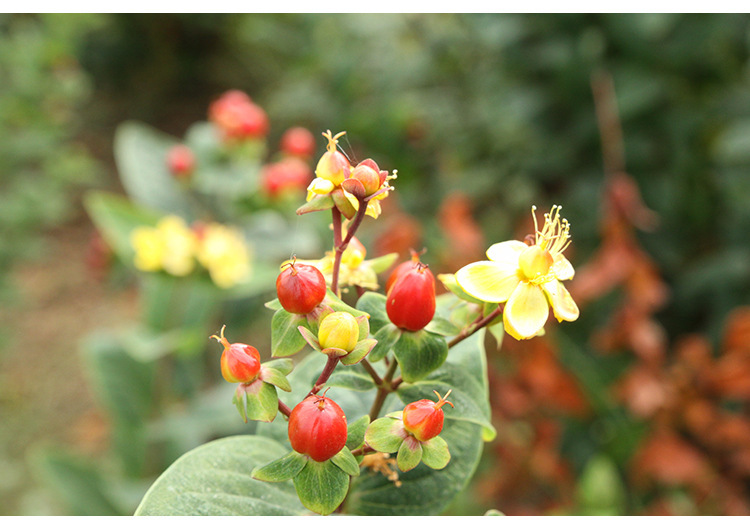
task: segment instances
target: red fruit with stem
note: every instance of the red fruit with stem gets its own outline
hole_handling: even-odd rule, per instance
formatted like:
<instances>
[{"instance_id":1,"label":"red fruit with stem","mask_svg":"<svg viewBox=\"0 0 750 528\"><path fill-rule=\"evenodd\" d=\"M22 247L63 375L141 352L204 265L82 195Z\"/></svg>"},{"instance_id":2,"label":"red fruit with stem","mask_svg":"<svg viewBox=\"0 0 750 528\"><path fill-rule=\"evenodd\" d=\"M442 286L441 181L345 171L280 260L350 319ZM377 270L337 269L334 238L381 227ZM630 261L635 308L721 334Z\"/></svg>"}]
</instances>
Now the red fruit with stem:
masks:
<instances>
[{"instance_id":1,"label":"red fruit with stem","mask_svg":"<svg viewBox=\"0 0 750 528\"><path fill-rule=\"evenodd\" d=\"M322 302L326 294L326 282L321 272L313 266L304 264L298 264L293 261L282 266L282 270L276 280L277 295L282 307L288 312L298 314L305 314L309 313Z\"/></svg>"},{"instance_id":2,"label":"red fruit with stem","mask_svg":"<svg viewBox=\"0 0 750 528\"><path fill-rule=\"evenodd\" d=\"M221 357L221 368L222 374L225 380L231 383L249 383L256 380L260 374L261 364L260 354L256 348L246 344L240 343L236 343L230 344L224 336L225 325L223 326L219 336L213 335L210 337L215 339L225 347Z\"/></svg>"},{"instance_id":3,"label":"red fruit with stem","mask_svg":"<svg viewBox=\"0 0 750 528\"><path fill-rule=\"evenodd\" d=\"M390 321L398 327L410 331L418 331L425 327L433 318L436 307L435 280L433 275L426 265L418 263L414 268L403 271L388 290L386 304L386 311Z\"/></svg>"},{"instance_id":4,"label":"red fruit with stem","mask_svg":"<svg viewBox=\"0 0 750 528\"><path fill-rule=\"evenodd\" d=\"M443 405L447 404L453 407L453 405L447 398L452 390L449 390L445 397L441 397L437 391L433 391L439 397L437 402L426 399L420 400L409 404L404 408L403 415L404 429L419 440L424 442L433 438L440 434L443 428L444 414L442 408Z\"/></svg>"},{"instance_id":5,"label":"red fruit with stem","mask_svg":"<svg viewBox=\"0 0 750 528\"><path fill-rule=\"evenodd\" d=\"M398 265L389 276L386 282L385 287L386 293L389 292L391 287L399 277L406 272L415 268L420 262L420 256L425 253L426 249L424 249L420 252L417 252L410 248L411 259Z\"/></svg>"},{"instance_id":6,"label":"red fruit with stem","mask_svg":"<svg viewBox=\"0 0 750 528\"><path fill-rule=\"evenodd\" d=\"M347 423L345 414L339 406L332 400L323 396L311 395L294 407L289 417L288 428L288 434L293 449L297 452L308 456L318 462L323 462L331 458L342 450L346 443L347 437Z\"/></svg>"},{"instance_id":7,"label":"red fruit with stem","mask_svg":"<svg viewBox=\"0 0 750 528\"><path fill-rule=\"evenodd\" d=\"M282 136L280 142L280 147L282 151L288 154L305 158L311 158L315 152L316 144L313 134L307 129L303 127L294 127L287 130Z\"/></svg>"}]
</instances>

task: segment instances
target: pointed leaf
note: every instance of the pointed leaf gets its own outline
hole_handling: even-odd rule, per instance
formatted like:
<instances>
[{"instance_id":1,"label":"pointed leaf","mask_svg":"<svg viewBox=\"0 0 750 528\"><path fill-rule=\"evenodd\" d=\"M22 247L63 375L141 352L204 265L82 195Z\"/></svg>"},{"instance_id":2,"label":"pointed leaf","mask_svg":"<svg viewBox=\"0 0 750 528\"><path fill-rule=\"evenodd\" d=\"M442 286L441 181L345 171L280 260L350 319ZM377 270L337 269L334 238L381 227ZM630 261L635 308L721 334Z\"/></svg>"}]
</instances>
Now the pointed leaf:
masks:
<instances>
[{"instance_id":1,"label":"pointed leaf","mask_svg":"<svg viewBox=\"0 0 750 528\"><path fill-rule=\"evenodd\" d=\"M248 419L266 422L272 421L276 416L278 409L278 399L276 387L259 379L247 386L241 387L237 390L243 390L245 394L245 401L246 415Z\"/></svg>"},{"instance_id":2,"label":"pointed leaf","mask_svg":"<svg viewBox=\"0 0 750 528\"><path fill-rule=\"evenodd\" d=\"M376 333L384 326L390 323L386 310L386 296L375 292L366 292L357 302L356 306L358 310L362 310L370 315L369 322L371 332Z\"/></svg>"},{"instance_id":3,"label":"pointed leaf","mask_svg":"<svg viewBox=\"0 0 750 528\"><path fill-rule=\"evenodd\" d=\"M323 462L317 462L310 459L303 469L293 480L299 499L304 506L314 512L324 515L332 513L345 499L349 488L349 476L330 460Z\"/></svg>"},{"instance_id":4,"label":"pointed leaf","mask_svg":"<svg viewBox=\"0 0 750 528\"><path fill-rule=\"evenodd\" d=\"M272 357L287 357L296 354L304 348L305 344L305 340L297 328L306 324L306 320L305 316L290 313L280 308L274 315L272 319L271 332L271 341Z\"/></svg>"},{"instance_id":5,"label":"pointed leaf","mask_svg":"<svg viewBox=\"0 0 750 528\"><path fill-rule=\"evenodd\" d=\"M420 380L441 366L445 361L448 355L448 347L446 341L441 337L422 330L416 332L403 332L398 342L394 345L393 350L401 369L402 377L405 382L410 383Z\"/></svg>"},{"instance_id":6,"label":"pointed leaf","mask_svg":"<svg viewBox=\"0 0 750 528\"><path fill-rule=\"evenodd\" d=\"M402 443L398 451L397 457L397 461L399 469L404 472L409 471L416 467L422 459L422 447L421 443L413 437L409 436Z\"/></svg>"},{"instance_id":7,"label":"pointed leaf","mask_svg":"<svg viewBox=\"0 0 750 528\"><path fill-rule=\"evenodd\" d=\"M308 213L326 210L330 209L334 206L334 202L330 195L326 194L327 195L317 195L308 202L297 209L295 214L300 215Z\"/></svg>"},{"instance_id":8,"label":"pointed leaf","mask_svg":"<svg viewBox=\"0 0 750 528\"><path fill-rule=\"evenodd\" d=\"M260 379L265 382L287 392L291 392L291 386L285 375L278 370L262 364L261 369Z\"/></svg>"},{"instance_id":9,"label":"pointed leaf","mask_svg":"<svg viewBox=\"0 0 750 528\"><path fill-rule=\"evenodd\" d=\"M390 417L384 417L373 421L368 427L365 434L365 440L366 444L380 452L387 453L392 453L397 451L407 435L401 420Z\"/></svg>"},{"instance_id":10,"label":"pointed leaf","mask_svg":"<svg viewBox=\"0 0 750 528\"><path fill-rule=\"evenodd\" d=\"M341 363L345 365L352 365L358 363L364 359L377 343L376 339L364 339L359 341L353 350L348 355L341 357Z\"/></svg>"},{"instance_id":11,"label":"pointed leaf","mask_svg":"<svg viewBox=\"0 0 750 528\"><path fill-rule=\"evenodd\" d=\"M388 323L375 333L374 338L377 342L377 343L370 353L368 359L372 363L382 360L390 352L401 336L402 332L401 330L391 323Z\"/></svg>"},{"instance_id":12,"label":"pointed leaf","mask_svg":"<svg viewBox=\"0 0 750 528\"><path fill-rule=\"evenodd\" d=\"M317 336L304 326L298 326L297 329L299 333L305 342L309 345L316 351L321 352L322 350L318 341Z\"/></svg>"},{"instance_id":13,"label":"pointed leaf","mask_svg":"<svg viewBox=\"0 0 750 528\"><path fill-rule=\"evenodd\" d=\"M368 261L371 268L375 273L380 273L390 268L397 259L398 257L398 253L391 253L372 259Z\"/></svg>"},{"instance_id":14,"label":"pointed leaf","mask_svg":"<svg viewBox=\"0 0 750 528\"><path fill-rule=\"evenodd\" d=\"M353 422L348 424L348 432L346 446L349 450L353 450L359 447L363 444L366 430L370 422L369 416L365 415Z\"/></svg>"},{"instance_id":15,"label":"pointed leaf","mask_svg":"<svg viewBox=\"0 0 750 528\"><path fill-rule=\"evenodd\" d=\"M294 362L290 359L275 359L263 363L263 366L277 370L282 374L286 376L291 373L294 367Z\"/></svg>"},{"instance_id":16,"label":"pointed leaf","mask_svg":"<svg viewBox=\"0 0 750 528\"><path fill-rule=\"evenodd\" d=\"M443 469L448 463L451 457L447 443L439 435L425 442L422 442L422 462L430 468L438 470Z\"/></svg>"},{"instance_id":17,"label":"pointed leaf","mask_svg":"<svg viewBox=\"0 0 750 528\"><path fill-rule=\"evenodd\" d=\"M436 315L429 324L425 328L426 331L443 336L454 336L460 333L460 329L450 321Z\"/></svg>"},{"instance_id":18,"label":"pointed leaf","mask_svg":"<svg viewBox=\"0 0 750 528\"><path fill-rule=\"evenodd\" d=\"M254 468L251 474L252 478L266 482L281 482L292 479L302 470L309 460L306 456L294 451L292 451L285 456L262 466Z\"/></svg>"},{"instance_id":19,"label":"pointed leaf","mask_svg":"<svg viewBox=\"0 0 750 528\"><path fill-rule=\"evenodd\" d=\"M360 472L359 464L349 449L345 446L342 450L330 459L333 463L350 476L358 476Z\"/></svg>"}]
</instances>

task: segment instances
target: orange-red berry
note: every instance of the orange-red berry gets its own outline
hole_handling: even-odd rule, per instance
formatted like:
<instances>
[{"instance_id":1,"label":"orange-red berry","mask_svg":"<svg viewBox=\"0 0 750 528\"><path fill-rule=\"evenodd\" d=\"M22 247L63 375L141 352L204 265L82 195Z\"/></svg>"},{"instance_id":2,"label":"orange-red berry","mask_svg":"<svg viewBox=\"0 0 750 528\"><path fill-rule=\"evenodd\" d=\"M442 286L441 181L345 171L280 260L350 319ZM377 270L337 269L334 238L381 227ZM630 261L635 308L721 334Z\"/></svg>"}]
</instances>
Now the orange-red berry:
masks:
<instances>
[{"instance_id":1,"label":"orange-red berry","mask_svg":"<svg viewBox=\"0 0 750 528\"><path fill-rule=\"evenodd\" d=\"M440 434L443 428L444 414L441 406L447 404L453 406L453 404L446 399L451 391L449 390L445 397L441 397L440 394L434 391L438 398L437 402L426 399L421 400L408 404L404 409L402 416L405 430L421 441L426 441Z\"/></svg>"},{"instance_id":2,"label":"orange-red berry","mask_svg":"<svg viewBox=\"0 0 750 528\"><path fill-rule=\"evenodd\" d=\"M340 452L346 444L347 436L347 425L346 416L338 404L326 396L311 395L294 407L289 417L288 428L288 433L292 448L297 452L308 456L318 462L324 462Z\"/></svg>"},{"instance_id":3,"label":"orange-red berry","mask_svg":"<svg viewBox=\"0 0 750 528\"><path fill-rule=\"evenodd\" d=\"M436 307L435 280L433 275L426 265L419 263L410 269L403 270L393 283L387 292L386 311L391 322L398 327L410 331L418 331L425 327L433 318Z\"/></svg>"},{"instance_id":4,"label":"orange-red berry","mask_svg":"<svg viewBox=\"0 0 750 528\"><path fill-rule=\"evenodd\" d=\"M309 313L322 302L326 294L326 282L321 272L314 266L292 262L284 266L276 281L277 296L283 308L288 312L298 314L305 314Z\"/></svg>"}]
</instances>

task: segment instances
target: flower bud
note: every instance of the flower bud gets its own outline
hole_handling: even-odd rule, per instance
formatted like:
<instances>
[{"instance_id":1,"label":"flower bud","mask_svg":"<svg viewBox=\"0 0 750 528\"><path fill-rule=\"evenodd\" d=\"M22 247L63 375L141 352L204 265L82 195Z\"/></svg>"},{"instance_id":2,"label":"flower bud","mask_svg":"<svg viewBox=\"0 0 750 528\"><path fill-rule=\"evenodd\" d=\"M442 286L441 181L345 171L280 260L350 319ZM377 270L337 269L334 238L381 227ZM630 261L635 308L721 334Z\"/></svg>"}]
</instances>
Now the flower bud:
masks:
<instances>
[{"instance_id":1,"label":"flower bud","mask_svg":"<svg viewBox=\"0 0 750 528\"><path fill-rule=\"evenodd\" d=\"M365 196L369 196L377 192L381 185L379 172L371 167L369 164L365 164L362 162L352 171L350 177L361 182L364 188Z\"/></svg>"},{"instance_id":2,"label":"flower bud","mask_svg":"<svg viewBox=\"0 0 750 528\"><path fill-rule=\"evenodd\" d=\"M359 326L357 321L354 316L347 312L335 312L326 316L320 324L318 332L318 340L322 349L333 348L341 349L350 352L354 349L359 339Z\"/></svg>"},{"instance_id":3,"label":"flower bud","mask_svg":"<svg viewBox=\"0 0 750 528\"><path fill-rule=\"evenodd\" d=\"M418 440L423 442L431 439L440 434L443 427L444 414L442 408L443 404L449 404L453 408L453 404L446 399L451 391L449 390L445 397L441 397L437 391L433 391L438 397L437 403L427 399L420 400L409 404L405 407L402 415L404 428Z\"/></svg>"},{"instance_id":4,"label":"flower bud","mask_svg":"<svg viewBox=\"0 0 750 528\"><path fill-rule=\"evenodd\" d=\"M261 366L260 355L256 348L242 343L238 343L230 344L224 336L225 325L221 330L220 336L213 335L209 336L220 342L224 347L221 358L221 371L225 380L231 383L249 383L257 379L260 373Z\"/></svg>"}]
</instances>

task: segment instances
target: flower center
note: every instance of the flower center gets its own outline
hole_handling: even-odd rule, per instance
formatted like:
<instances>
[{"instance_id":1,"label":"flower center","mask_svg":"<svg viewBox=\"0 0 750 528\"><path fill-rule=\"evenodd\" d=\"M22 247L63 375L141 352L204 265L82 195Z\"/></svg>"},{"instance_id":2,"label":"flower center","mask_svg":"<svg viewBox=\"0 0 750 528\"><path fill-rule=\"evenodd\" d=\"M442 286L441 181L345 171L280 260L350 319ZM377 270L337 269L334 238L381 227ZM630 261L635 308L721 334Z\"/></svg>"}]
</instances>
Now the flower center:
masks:
<instances>
[{"instance_id":1,"label":"flower center","mask_svg":"<svg viewBox=\"0 0 750 528\"><path fill-rule=\"evenodd\" d=\"M544 250L548 251L554 261L555 256L562 253L567 247L570 241L570 235L569 233L570 225L566 219L561 219L559 213L562 206L553 205L549 213L544 214L545 222L540 232L538 227L535 213L536 207L532 207L532 215L534 219L535 229L535 245Z\"/></svg>"},{"instance_id":2,"label":"flower center","mask_svg":"<svg viewBox=\"0 0 750 528\"><path fill-rule=\"evenodd\" d=\"M545 282L544 277L548 275L551 266L553 262L553 258L549 251L537 245L534 245L527 248L520 254L519 261L519 267L525 278L531 281L538 281Z\"/></svg>"}]
</instances>

